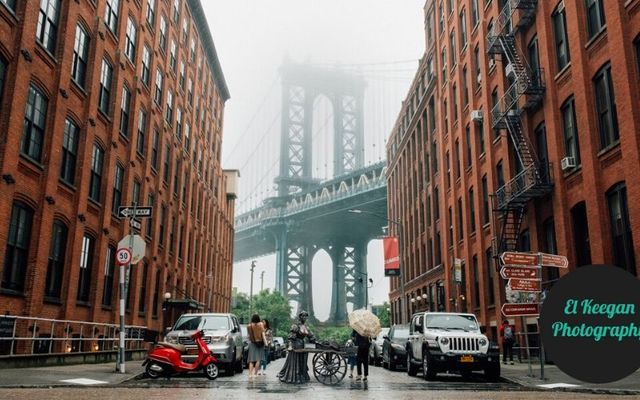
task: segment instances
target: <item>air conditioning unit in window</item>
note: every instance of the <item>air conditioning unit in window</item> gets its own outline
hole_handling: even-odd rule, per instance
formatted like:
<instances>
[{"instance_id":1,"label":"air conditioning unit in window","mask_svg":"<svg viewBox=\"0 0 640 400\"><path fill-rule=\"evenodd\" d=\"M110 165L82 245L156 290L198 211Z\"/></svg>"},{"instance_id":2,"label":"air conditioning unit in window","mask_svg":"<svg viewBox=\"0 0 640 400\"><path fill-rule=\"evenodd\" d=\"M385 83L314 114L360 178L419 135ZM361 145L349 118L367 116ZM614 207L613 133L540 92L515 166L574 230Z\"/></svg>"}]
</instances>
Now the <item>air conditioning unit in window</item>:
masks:
<instances>
[{"instance_id":1,"label":"air conditioning unit in window","mask_svg":"<svg viewBox=\"0 0 640 400\"><path fill-rule=\"evenodd\" d=\"M471 118L474 122L478 122L479 123L483 121L483 115L482 110L472 110L471 113Z\"/></svg>"},{"instance_id":2,"label":"air conditioning unit in window","mask_svg":"<svg viewBox=\"0 0 640 400\"><path fill-rule=\"evenodd\" d=\"M561 160L561 168L564 172L565 171L569 169L577 167L576 166L576 162L574 157L566 157Z\"/></svg>"}]
</instances>

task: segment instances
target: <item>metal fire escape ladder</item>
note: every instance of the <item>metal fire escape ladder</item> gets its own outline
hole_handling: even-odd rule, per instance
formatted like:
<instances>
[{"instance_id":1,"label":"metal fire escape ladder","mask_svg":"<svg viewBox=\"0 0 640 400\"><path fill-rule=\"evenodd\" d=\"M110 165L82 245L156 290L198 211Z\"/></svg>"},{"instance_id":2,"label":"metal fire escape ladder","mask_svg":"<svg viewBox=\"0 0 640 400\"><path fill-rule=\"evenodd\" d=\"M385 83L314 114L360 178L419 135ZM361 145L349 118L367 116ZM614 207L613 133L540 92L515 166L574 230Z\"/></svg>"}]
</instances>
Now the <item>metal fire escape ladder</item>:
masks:
<instances>
[{"instance_id":1,"label":"metal fire escape ladder","mask_svg":"<svg viewBox=\"0 0 640 400\"><path fill-rule=\"evenodd\" d=\"M513 144L516 156L523 167L521 172L503 186L497 190L493 197L493 210L497 213L502 225L499 235L499 243L494 243L494 257L502 252L517 249L520 230L527 204L531 199L546 195L551 189L550 178L542 175L538 160L523 128L521 117L525 110L536 107L542 100L545 88L540 70L533 71L519 51L516 44L516 33L530 25L534 21L537 0L508 0L496 20L487 37L489 54L501 54L506 65L505 72L512 83L491 111L493 129L506 129ZM519 11L520 18L514 27L512 19L516 11ZM521 107L520 102L521 97L525 99ZM545 167L543 171L550 170Z\"/></svg>"}]
</instances>

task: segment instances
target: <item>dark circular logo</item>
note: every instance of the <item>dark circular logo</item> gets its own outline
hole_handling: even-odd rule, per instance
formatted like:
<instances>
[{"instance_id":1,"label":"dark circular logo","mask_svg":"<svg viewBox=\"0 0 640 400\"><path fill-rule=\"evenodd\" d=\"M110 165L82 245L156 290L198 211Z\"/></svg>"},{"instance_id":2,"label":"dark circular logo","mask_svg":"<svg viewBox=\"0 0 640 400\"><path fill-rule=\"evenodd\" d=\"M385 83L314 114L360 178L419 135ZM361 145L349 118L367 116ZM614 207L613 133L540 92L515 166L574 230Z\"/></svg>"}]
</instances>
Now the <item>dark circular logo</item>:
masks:
<instances>
[{"instance_id":1,"label":"dark circular logo","mask_svg":"<svg viewBox=\"0 0 640 400\"><path fill-rule=\"evenodd\" d=\"M543 302L540 318L540 326L543 344L548 358L556 364L562 371L579 380L592 383L606 383L622 379L640 368L640 285L640 280L618 267L607 265L593 265L579 268L566 275L555 284Z\"/></svg>"}]
</instances>

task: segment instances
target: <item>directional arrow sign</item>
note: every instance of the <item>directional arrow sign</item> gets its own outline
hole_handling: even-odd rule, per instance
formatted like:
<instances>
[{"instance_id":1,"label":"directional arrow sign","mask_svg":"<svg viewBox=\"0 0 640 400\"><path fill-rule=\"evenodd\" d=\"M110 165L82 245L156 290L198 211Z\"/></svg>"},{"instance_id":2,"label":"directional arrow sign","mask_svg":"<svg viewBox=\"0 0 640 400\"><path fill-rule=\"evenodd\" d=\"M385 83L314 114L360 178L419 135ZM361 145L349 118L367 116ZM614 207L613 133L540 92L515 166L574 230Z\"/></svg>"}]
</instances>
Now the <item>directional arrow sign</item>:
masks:
<instances>
[{"instance_id":1,"label":"directional arrow sign","mask_svg":"<svg viewBox=\"0 0 640 400\"><path fill-rule=\"evenodd\" d=\"M568 260L566 256L556 255L552 254L540 253L541 257L541 264L545 266L551 267L562 268L568 268Z\"/></svg>"},{"instance_id":2,"label":"directional arrow sign","mask_svg":"<svg viewBox=\"0 0 640 400\"><path fill-rule=\"evenodd\" d=\"M539 255L536 253L510 252L505 252L501 254L500 259L503 265L513 265L534 266L539 265Z\"/></svg>"},{"instance_id":3,"label":"directional arrow sign","mask_svg":"<svg viewBox=\"0 0 640 400\"><path fill-rule=\"evenodd\" d=\"M500 272L502 279L538 279L538 275L539 267L531 267L509 266L503 266Z\"/></svg>"},{"instance_id":4,"label":"directional arrow sign","mask_svg":"<svg viewBox=\"0 0 640 400\"><path fill-rule=\"evenodd\" d=\"M505 317L526 316L535 316L539 315L539 304L527 304L510 303L502 305L502 313Z\"/></svg>"},{"instance_id":5,"label":"directional arrow sign","mask_svg":"<svg viewBox=\"0 0 640 400\"><path fill-rule=\"evenodd\" d=\"M129 222L130 226L138 231L140 231L142 227L141 223L139 220L135 219L130 219Z\"/></svg>"},{"instance_id":6,"label":"directional arrow sign","mask_svg":"<svg viewBox=\"0 0 640 400\"><path fill-rule=\"evenodd\" d=\"M135 217L151 217L153 209L152 207L135 207ZM134 217L134 206L120 206L118 214L119 216L127 218Z\"/></svg>"},{"instance_id":7,"label":"directional arrow sign","mask_svg":"<svg viewBox=\"0 0 640 400\"><path fill-rule=\"evenodd\" d=\"M512 290L524 292L540 292L541 288L540 280L518 279L511 279L508 281L508 285Z\"/></svg>"}]
</instances>

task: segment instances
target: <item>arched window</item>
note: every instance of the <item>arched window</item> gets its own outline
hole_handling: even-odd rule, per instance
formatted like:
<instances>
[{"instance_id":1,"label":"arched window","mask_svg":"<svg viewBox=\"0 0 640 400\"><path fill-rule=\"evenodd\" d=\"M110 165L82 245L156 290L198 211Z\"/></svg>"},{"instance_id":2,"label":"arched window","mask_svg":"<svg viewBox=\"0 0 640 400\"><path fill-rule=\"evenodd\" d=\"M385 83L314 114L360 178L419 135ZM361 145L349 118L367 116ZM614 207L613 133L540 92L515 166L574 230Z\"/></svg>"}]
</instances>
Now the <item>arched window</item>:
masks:
<instances>
[{"instance_id":1,"label":"arched window","mask_svg":"<svg viewBox=\"0 0 640 400\"><path fill-rule=\"evenodd\" d=\"M10 290L23 293L27 267L30 246L32 219L33 221L33 210L22 202L14 202L12 210L9 228L7 236L7 241L1 287Z\"/></svg>"},{"instance_id":2,"label":"arched window","mask_svg":"<svg viewBox=\"0 0 640 400\"><path fill-rule=\"evenodd\" d=\"M65 121L62 149L62 155L60 177L63 181L73 185L75 181L75 172L77 155L79 128L69 117Z\"/></svg>"},{"instance_id":3,"label":"arched window","mask_svg":"<svg viewBox=\"0 0 640 400\"><path fill-rule=\"evenodd\" d=\"M115 247L111 245L107 247L107 253L105 262L104 279L103 294L102 301L102 305L106 307L111 307L113 303L112 301L113 295L114 278L115 266L115 255L116 251Z\"/></svg>"},{"instance_id":4,"label":"arched window","mask_svg":"<svg viewBox=\"0 0 640 400\"><path fill-rule=\"evenodd\" d=\"M68 230L65 224L58 220L54 221L50 245L47 271L45 289L45 297L53 299L60 299L62 280L64 274L64 270Z\"/></svg>"},{"instance_id":5,"label":"arched window","mask_svg":"<svg viewBox=\"0 0 640 400\"><path fill-rule=\"evenodd\" d=\"M77 300L85 303L89 302L91 279L95 244L95 239L88 234L84 234L82 241L80 263L80 270L78 280Z\"/></svg>"}]
</instances>

